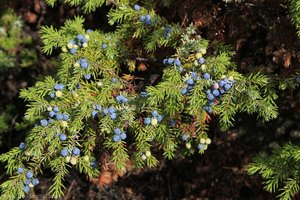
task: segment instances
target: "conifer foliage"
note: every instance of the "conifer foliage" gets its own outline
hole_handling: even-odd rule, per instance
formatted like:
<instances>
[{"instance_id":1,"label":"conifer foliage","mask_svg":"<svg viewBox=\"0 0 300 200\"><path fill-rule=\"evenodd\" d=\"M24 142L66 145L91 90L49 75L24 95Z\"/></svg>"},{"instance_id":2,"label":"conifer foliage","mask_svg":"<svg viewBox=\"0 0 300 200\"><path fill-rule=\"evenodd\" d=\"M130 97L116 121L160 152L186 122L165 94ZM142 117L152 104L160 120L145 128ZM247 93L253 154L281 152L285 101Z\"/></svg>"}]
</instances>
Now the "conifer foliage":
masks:
<instances>
[{"instance_id":1,"label":"conifer foliage","mask_svg":"<svg viewBox=\"0 0 300 200\"><path fill-rule=\"evenodd\" d=\"M64 178L74 167L89 179L98 176L100 171L98 150L109 152L112 157L111 161L121 170L129 159L135 167L155 167L159 162L156 155L161 154L168 159L173 159L178 152L187 155L196 152L203 154L212 141L207 134L210 118L218 118L220 129L225 130L233 126L235 113L244 112L257 115L267 121L277 116L276 91L270 84L271 78L259 72L248 74L240 74L231 59L234 53L222 44L211 43L200 36L193 25L185 27L170 22L155 13L155 4L136 5L134 1L120 1L116 1L109 12L109 24L117 26L115 31L106 33L96 30L84 29L84 17L76 17L72 20L67 20L64 26L58 29L51 26L44 26L41 31L44 53L51 54L54 49L60 49L61 63L56 77L46 77L43 81L37 82L35 86L21 91L21 97L28 102L28 109L25 116L26 120L35 121L36 125L23 143L0 156L0 161L6 163L7 174L12 177L1 185L1 199L20 199L32 191L39 182L38 177L46 170L51 170L54 175L52 185L49 190L50 195L56 199L64 195ZM156 84L149 84L145 81L141 83L136 75L138 71L144 71L158 66L163 68L163 74ZM87 0L83 1L65 0L65 3L82 6L84 12L92 12L105 1ZM48 0L49 5L54 5L56 0ZM163 1L166 6L171 2ZM169 54L161 52L174 52Z\"/></svg>"},{"instance_id":2,"label":"conifer foliage","mask_svg":"<svg viewBox=\"0 0 300 200\"><path fill-rule=\"evenodd\" d=\"M300 179L298 175L299 171L299 160L300 150L299 146L294 145L287 143L281 148L275 149L272 155L265 157L261 156L257 156L253 161L248 167L248 172L251 176L256 173L260 174L264 180L264 189L268 191L273 193L279 191L281 192L278 196L280 199L289 200L293 198L291 197L300 191L299 184Z\"/></svg>"},{"instance_id":3,"label":"conifer foliage","mask_svg":"<svg viewBox=\"0 0 300 200\"><path fill-rule=\"evenodd\" d=\"M297 32L299 37L300 35L300 1L296 0L291 0L290 3L290 12L292 16L292 20L298 32Z\"/></svg>"},{"instance_id":4,"label":"conifer foliage","mask_svg":"<svg viewBox=\"0 0 300 200\"><path fill-rule=\"evenodd\" d=\"M279 192L278 198L284 200L290 200L294 195L300 191L300 185L299 187L300 180L299 176L300 147L297 145L290 143L286 143L282 147L275 149L271 155L267 156L257 156L253 159L253 163L249 165L247 170L250 175L259 174L264 180L264 189L272 193ZM292 20L298 32L296 33L300 36L300 0L290 0L290 11ZM281 83L281 88L293 88L300 85L300 79L299 72L290 78L288 78ZM291 85L292 82L297 83Z\"/></svg>"},{"instance_id":5,"label":"conifer foliage","mask_svg":"<svg viewBox=\"0 0 300 200\"><path fill-rule=\"evenodd\" d=\"M10 91L6 86L5 82L7 81L8 77L12 77L22 73L24 68L28 68L35 65L37 62L37 54L35 49L33 48L32 37L25 31L27 27L24 24L23 20L12 9L8 9L1 13L0 20L0 80L1 90L6 92L6 97L11 98L17 95L17 89L12 89L19 86L14 85ZM5 146L4 139L7 135L5 134L13 130L23 130L29 124L19 124L15 123L16 120L14 119L16 111L16 105L11 100L9 105L5 101L4 95L1 95L0 112L0 145L1 147Z\"/></svg>"},{"instance_id":6,"label":"conifer foliage","mask_svg":"<svg viewBox=\"0 0 300 200\"><path fill-rule=\"evenodd\" d=\"M16 67L28 67L36 63L37 59L36 52L28 47L32 42L31 36L24 31L23 22L16 14L12 9L8 9L1 15L0 22L0 68L1 72L7 68Z\"/></svg>"}]
</instances>

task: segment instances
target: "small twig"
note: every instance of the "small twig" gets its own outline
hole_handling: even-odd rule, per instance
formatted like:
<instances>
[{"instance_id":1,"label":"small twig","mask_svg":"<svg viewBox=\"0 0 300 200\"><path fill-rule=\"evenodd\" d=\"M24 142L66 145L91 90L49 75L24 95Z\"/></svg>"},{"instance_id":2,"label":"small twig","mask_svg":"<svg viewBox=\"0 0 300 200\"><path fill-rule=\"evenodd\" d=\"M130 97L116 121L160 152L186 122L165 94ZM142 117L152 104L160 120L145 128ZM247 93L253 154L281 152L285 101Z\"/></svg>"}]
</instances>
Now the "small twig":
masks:
<instances>
[{"instance_id":1,"label":"small twig","mask_svg":"<svg viewBox=\"0 0 300 200\"><path fill-rule=\"evenodd\" d=\"M134 77L135 80L145 80L145 78L139 77Z\"/></svg>"},{"instance_id":2,"label":"small twig","mask_svg":"<svg viewBox=\"0 0 300 200\"><path fill-rule=\"evenodd\" d=\"M181 26L185 25L185 23L187 19L187 13L186 13L183 20L181 24Z\"/></svg>"},{"instance_id":3,"label":"small twig","mask_svg":"<svg viewBox=\"0 0 300 200\"><path fill-rule=\"evenodd\" d=\"M67 200L70 196L71 191L75 184L75 180L73 180L69 188L68 189L68 190L64 198L64 200Z\"/></svg>"},{"instance_id":4,"label":"small twig","mask_svg":"<svg viewBox=\"0 0 300 200\"><path fill-rule=\"evenodd\" d=\"M141 61L149 61L149 59L145 58L137 57L136 60Z\"/></svg>"},{"instance_id":5,"label":"small twig","mask_svg":"<svg viewBox=\"0 0 300 200\"><path fill-rule=\"evenodd\" d=\"M42 9L41 15L37 23L37 28L40 28L43 20L44 20L44 16L46 13L46 7L45 2L41 1L39 1L40 7L41 5L41 11Z\"/></svg>"},{"instance_id":6,"label":"small twig","mask_svg":"<svg viewBox=\"0 0 300 200\"><path fill-rule=\"evenodd\" d=\"M104 71L114 71L114 69L110 68L105 68L96 63L92 63L92 64L96 64L94 65L99 69L103 70Z\"/></svg>"}]
</instances>

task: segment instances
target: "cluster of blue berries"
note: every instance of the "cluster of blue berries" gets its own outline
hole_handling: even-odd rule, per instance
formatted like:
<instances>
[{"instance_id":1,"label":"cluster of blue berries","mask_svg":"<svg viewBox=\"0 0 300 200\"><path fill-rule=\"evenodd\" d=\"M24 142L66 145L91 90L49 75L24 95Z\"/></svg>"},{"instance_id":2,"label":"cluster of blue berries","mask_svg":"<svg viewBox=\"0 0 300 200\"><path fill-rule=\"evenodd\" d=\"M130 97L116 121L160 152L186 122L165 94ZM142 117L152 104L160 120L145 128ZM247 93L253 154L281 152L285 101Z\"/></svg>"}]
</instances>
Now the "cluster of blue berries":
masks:
<instances>
[{"instance_id":1,"label":"cluster of blue berries","mask_svg":"<svg viewBox=\"0 0 300 200\"><path fill-rule=\"evenodd\" d=\"M180 62L179 58L173 59L175 58L167 58L163 60L163 64L168 65L173 65L174 64L176 66L181 66L181 60Z\"/></svg>"},{"instance_id":2,"label":"cluster of blue berries","mask_svg":"<svg viewBox=\"0 0 300 200\"><path fill-rule=\"evenodd\" d=\"M67 49L68 47L69 51L71 54L75 54L79 48L83 48L88 46L89 35L85 35L83 36L82 34L78 34L75 39L71 39L67 45ZM91 31L87 31L88 33Z\"/></svg>"},{"instance_id":3,"label":"cluster of blue berries","mask_svg":"<svg viewBox=\"0 0 300 200\"><path fill-rule=\"evenodd\" d=\"M170 26L166 26L165 29L165 38L167 39L171 36L172 28Z\"/></svg>"},{"instance_id":4,"label":"cluster of blue berries","mask_svg":"<svg viewBox=\"0 0 300 200\"><path fill-rule=\"evenodd\" d=\"M30 170L28 170L25 175L26 179L24 182L24 186L23 190L26 194L27 193L31 190L30 189L39 184L39 180L36 178L34 178L33 172ZM19 167L17 170L18 173L21 174L25 173L25 169L23 167Z\"/></svg>"},{"instance_id":5,"label":"cluster of blue berries","mask_svg":"<svg viewBox=\"0 0 300 200\"><path fill-rule=\"evenodd\" d=\"M61 153L62 158L63 157L67 157L69 154L69 150L65 148L63 148L60 153ZM72 150L72 154L75 156L79 156L80 154L80 149L79 149L76 147L75 146Z\"/></svg>"},{"instance_id":6,"label":"cluster of blue berries","mask_svg":"<svg viewBox=\"0 0 300 200\"><path fill-rule=\"evenodd\" d=\"M110 117L112 120L116 119L117 116L115 108L112 106L108 107L110 108L103 108L103 114L106 115L110 115Z\"/></svg>"},{"instance_id":7,"label":"cluster of blue berries","mask_svg":"<svg viewBox=\"0 0 300 200\"><path fill-rule=\"evenodd\" d=\"M48 115L49 117L48 121L47 119L41 119L40 121L40 125L44 127L49 125L50 124L55 120L62 121L65 123L68 123L65 121L68 121L70 117L69 116L68 114L64 113L65 114L59 113L59 108L55 106L55 107L48 106L47 111L49 111Z\"/></svg>"},{"instance_id":8,"label":"cluster of blue berries","mask_svg":"<svg viewBox=\"0 0 300 200\"><path fill-rule=\"evenodd\" d=\"M69 163L69 161L72 165L76 165L77 161L77 158L80 154L80 149L76 147L74 147L71 152L71 154L67 148L63 148L60 153L62 157L65 157L65 162Z\"/></svg>"},{"instance_id":9,"label":"cluster of blue berries","mask_svg":"<svg viewBox=\"0 0 300 200\"><path fill-rule=\"evenodd\" d=\"M117 102L122 103L127 103L128 102L128 98L124 97L126 96L121 95L117 95L115 98Z\"/></svg>"},{"instance_id":10,"label":"cluster of blue berries","mask_svg":"<svg viewBox=\"0 0 300 200\"><path fill-rule=\"evenodd\" d=\"M53 119L55 119L59 121L64 120L64 121L68 121L69 119L69 115L65 113L64 114L60 113L59 112L60 109L56 106L52 108L52 107L49 106L47 109L49 111L48 116Z\"/></svg>"},{"instance_id":11,"label":"cluster of blue berries","mask_svg":"<svg viewBox=\"0 0 300 200\"><path fill-rule=\"evenodd\" d=\"M88 59L83 58L77 61L76 62L74 65L74 67L81 67L81 68L86 70L87 68L88 70L89 64L87 60ZM91 78L91 74L90 73L86 73L84 76L86 80L89 80Z\"/></svg>"},{"instance_id":12,"label":"cluster of blue berries","mask_svg":"<svg viewBox=\"0 0 300 200\"><path fill-rule=\"evenodd\" d=\"M151 15L147 14L148 15L143 16L145 15L140 16L139 19L140 21L144 23L144 24L149 26L150 25L152 24Z\"/></svg>"},{"instance_id":13,"label":"cluster of blue berries","mask_svg":"<svg viewBox=\"0 0 300 200\"><path fill-rule=\"evenodd\" d=\"M156 110L152 111L151 115L153 116L144 118L144 124L146 125L150 125L150 124L154 126L155 126L159 123L157 122L161 122L163 119L163 115L161 115L160 115Z\"/></svg>"},{"instance_id":14,"label":"cluster of blue berries","mask_svg":"<svg viewBox=\"0 0 300 200\"><path fill-rule=\"evenodd\" d=\"M212 107L214 104L214 100L221 97L225 92L229 91L236 82L237 81L233 80L233 77L230 77L230 80L226 78L224 78L214 83L213 84L211 88L206 91L206 96L208 101L208 105L204 106L205 111L209 113L212 113Z\"/></svg>"},{"instance_id":15,"label":"cluster of blue berries","mask_svg":"<svg viewBox=\"0 0 300 200\"><path fill-rule=\"evenodd\" d=\"M147 14L148 15L143 15L139 17L139 20L145 24L146 25L151 25L152 23L151 17L152 19L151 15ZM134 10L138 11L142 8L137 4L135 4L134 6Z\"/></svg>"},{"instance_id":16,"label":"cluster of blue berries","mask_svg":"<svg viewBox=\"0 0 300 200\"><path fill-rule=\"evenodd\" d=\"M114 130L114 134L113 141L115 142L119 142L126 139L126 137L127 137L125 132L123 130L122 132L120 128L115 128Z\"/></svg>"},{"instance_id":17,"label":"cluster of blue berries","mask_svg":"<svg viewBox=\"0 0 300 200\"><path fill-rule=\"evenodd\" d=\"M64 88L65 87L64 84L60 83L59 84L55 84L53 88L54 90L54 91L50 93L50 96L51 98L60 97L63 95L62 91Z\"/></svg>"},{"instance_id":18,"label":"cluster of blue berries","mask_svg":"<svg viewBox=\"0 0 300 200\"><path fill-rule=\"evenodd\" d=\"M175 66L181 73L183 70L183 68L180 60L178 59L180 58L173 59L175 58L167 58L163 60L163 64L167 66L174 65L175 65Z\"/></svg>"},{"instance_id":19,"label":"cluster of blue berries","mask_svg":"<svg viewBox=\"0 0 300 200\"><path fill-rule=\"evenodd\" d=\"M56 91L60 91L64 89L64 85L62 84L56 84L55 83L54 88Z\"/></svg>"},{"instance_id":20,"label":"cluster of blue berries","mask_svg":"<svg viewBox=\"0 0 300 200\"><path fill-rule=\"evenodd\" d=\"M186 95L188 92L192 91L193 87L194 89L195 81L196 83L199 79L200 81L200 76L198 76L196 72L191 72L189 77L186 79L185 83L186 83L185 87L181 90L182 95Z\"/></svg>"},{"instance_id":21,"label":"cluster of blue berries","mask_svg":"<svg viewBox=\"0 0 300 200\"><path fill-rule=\"evenodd\" d=\"M140 96L145 98L146 97L148 96L148 93L146 92L140 92Z\"/></svg>"},{"instance_id":22,"label":"cluster of blue berries","mask_svg":"<svg viewBox=\"0 0 300 200\"><path fill-rule=\"evenodd\" d=\"M93 115L91 116L95 118L97 116L98 112L102 110L102 106L98 104L97 103L94 107L96 108L92 111L91 115Z\"/></svg>"},{"instance_id":23,"label":"cluster of blue berries","mask_svg":"<svg viewBox=\"0 0 300 200\"><path fill-rule=\"evenodd\" d=\"M55 84L53 88L54 88L54 91L50 93L50 96L51 98L60 97L63 95L62 91L64 88L64 84Z\"/></svg>"},{"instance_id":24,"label":"cluster of blue berries","mask_svg":"<svg viewBox=\"0 0 300 200\"><path fill-rule=\"evenodd\" d=\"M102 106L98 104L96 106L95 104L95 109L93 110L91 114L94 118L98 115L101 110L102 112L105 116L108 115L109 115L112 120L116 119L117 115L116 113L116 109L112 106L111 106L108 108L102 108Z\"/></svg>"}]
</instances>

